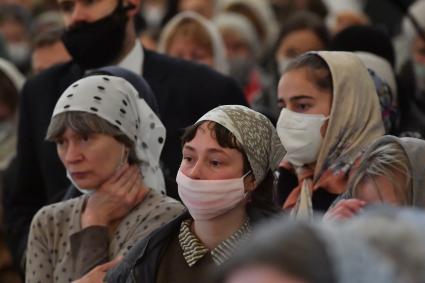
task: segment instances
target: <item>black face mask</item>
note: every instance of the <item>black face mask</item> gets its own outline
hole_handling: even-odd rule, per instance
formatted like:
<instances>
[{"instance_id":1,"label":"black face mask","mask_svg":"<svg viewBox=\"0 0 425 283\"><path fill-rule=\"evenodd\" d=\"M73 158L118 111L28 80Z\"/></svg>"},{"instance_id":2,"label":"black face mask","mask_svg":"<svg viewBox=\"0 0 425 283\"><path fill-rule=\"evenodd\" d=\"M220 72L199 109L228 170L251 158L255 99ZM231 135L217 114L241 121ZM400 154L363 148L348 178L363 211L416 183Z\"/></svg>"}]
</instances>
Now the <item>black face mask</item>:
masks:
<instances>
[{"instance_id":1,"label":"black face mask","mask_svg":"<svg viewBox=\"0 0 425 283\"><path fill-rule=\"evenodd\" d=\"M115 61L121 53L123 48L127 21L126 11L135 6L122 8L121 0L113 13L97 21L90 23L82 23L65 31L62 37L62 40L66 48L72 57L83 69L87 70L109 65Z\"/></svg>"}]
</instances>

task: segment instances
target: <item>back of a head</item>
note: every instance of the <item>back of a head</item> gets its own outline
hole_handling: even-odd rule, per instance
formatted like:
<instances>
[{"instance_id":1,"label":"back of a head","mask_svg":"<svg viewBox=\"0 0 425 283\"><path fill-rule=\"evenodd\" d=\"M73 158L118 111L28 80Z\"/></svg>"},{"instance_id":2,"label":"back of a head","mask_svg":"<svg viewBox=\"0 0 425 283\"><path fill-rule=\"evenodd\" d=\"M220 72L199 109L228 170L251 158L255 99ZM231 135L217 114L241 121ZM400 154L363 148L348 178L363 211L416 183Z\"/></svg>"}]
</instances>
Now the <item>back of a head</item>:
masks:
<instances>
[{"instance_id":1,"label":"back of a head","mask_svg":"<svg viewBox=\"0 0 425 283\"><path fill-rule=\"evenodd\" d=\"M340 224L340 228L345 235L350 235L353 237L360 237L369 243L371 247L381 255L382 259L393 265L395 272L395 282L411 283L422 282L425 277L425 245L424 212L416 209L399 208L386 206L378 206L367 209L360 216Z\"/></svg>"},{"instance_id":2,"label":"back of a head","mask_svg":"<svg viewBox=\"0 0 425 283\"><path fill-rule=\"evenodd\" d=\"M307 223L300 223L294 222L288 219L276 219L258 228L252 238L248 239L244 246L237 255L221 268L218 274L216 282L228 282L229 277L235 272L241 269L259 266L266 266L304 282L313 283L334 283L338 282L335 277L330 256L327 251L326 245L317 232L314 226Z\"/></svg>"},{"instance_id":3,"label":"back of a head","mask_svg":"<svg viewBox=\"0 0 425 283\"><path fill-rule=\"evenodd\" d=\"M276 52L282 40L289 34L294 31L301 30L311 30L322 42L325 49L329 42L329 33L327 29L323 20L317 15L311 12L305 11L301 11L294 14L286 20L281 29L277 38L276 43L274 47L274 52Z\"/></svg>"}]
</instances>

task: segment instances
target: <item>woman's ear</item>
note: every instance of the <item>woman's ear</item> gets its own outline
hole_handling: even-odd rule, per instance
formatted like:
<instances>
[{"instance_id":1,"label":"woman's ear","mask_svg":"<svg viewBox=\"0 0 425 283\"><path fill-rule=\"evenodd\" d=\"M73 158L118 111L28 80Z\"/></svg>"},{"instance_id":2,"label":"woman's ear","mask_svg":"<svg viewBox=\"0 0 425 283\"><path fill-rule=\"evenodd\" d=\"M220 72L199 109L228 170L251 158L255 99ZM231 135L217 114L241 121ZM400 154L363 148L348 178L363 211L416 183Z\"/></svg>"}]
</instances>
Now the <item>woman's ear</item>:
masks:
<instances>
[{"instance_id":1,"label":"woman's ear","mask_svg":"<svg viewBox=\"0 0 425 283\"><path fill-rule=\"evenodd\" d=\"M252 172L245 178L244 183L244 184L246 192L250 192L249 193L255 190L256 187L255 182L255 178Z\"/></svg>"}]
</instances>

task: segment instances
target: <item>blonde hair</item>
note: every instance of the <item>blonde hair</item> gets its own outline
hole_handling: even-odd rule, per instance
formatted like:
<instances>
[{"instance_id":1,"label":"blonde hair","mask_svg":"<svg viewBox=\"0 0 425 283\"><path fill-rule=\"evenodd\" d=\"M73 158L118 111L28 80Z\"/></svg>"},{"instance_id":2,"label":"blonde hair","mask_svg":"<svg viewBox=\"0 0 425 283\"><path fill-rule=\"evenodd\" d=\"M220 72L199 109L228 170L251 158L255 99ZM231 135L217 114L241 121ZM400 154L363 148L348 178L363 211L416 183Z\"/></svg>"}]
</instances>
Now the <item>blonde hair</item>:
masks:
<instances>
[{"instance_id":1,"label":"blonde hair","mask_svg":"<svg viewBox=\"0 0 425 283\"><path fill-rule=\"evenodd\" d=\"M213 43L210 37L208 32L203 25L194 19L187 17L189 18L184 18L175 26L174 32L168 39L165 44L166 48L164 49L169 50L171 44L177 36L181 36L189 39L195 43L209 52L212 57L213 55Z\"/></svg>"},{"instance_id":2,"label":"blonde hair","mask_svg":"<svg viewBox=\"0 0 425 283\"><path fill-rule=\"evenodd\" d=\"M408 204L412 202L411 177L409 162L407 155L401 145L393 141L374 144L371 149L369 149L362 159L359 166L350 180L348 184L348 194L352 197L357 197L359 186L370 180L379 196L381 197L380 189L376 184L375 178L380 177L384 177L394 186L397 197L405 203L402 204ZM396 175L398 174L403 176L403 181L397 180Z\"/></svg>"}]
</instances>

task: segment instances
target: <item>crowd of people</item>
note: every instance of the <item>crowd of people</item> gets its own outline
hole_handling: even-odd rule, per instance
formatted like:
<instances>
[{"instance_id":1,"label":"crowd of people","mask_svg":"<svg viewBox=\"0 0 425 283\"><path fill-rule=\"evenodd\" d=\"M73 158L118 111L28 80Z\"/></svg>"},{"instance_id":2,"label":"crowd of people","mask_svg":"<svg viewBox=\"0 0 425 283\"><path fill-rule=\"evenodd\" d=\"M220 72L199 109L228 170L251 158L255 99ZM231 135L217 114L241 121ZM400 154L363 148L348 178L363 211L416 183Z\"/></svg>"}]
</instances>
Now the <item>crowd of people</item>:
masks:
<instances>
[{"instance_id":1,"label":"crowd of people","mask_svg":"<svg viewBox=\"0 0 425 283\"><path fill-rule=\"evenodd\" d=\"M425 36L425 0L394 1L390 0L171 0L0 0L0 282L20 283L57 282L114 282L327 283L376 282L417 283L425 281L425 187Z\"/></svg>"}]
</instances>

